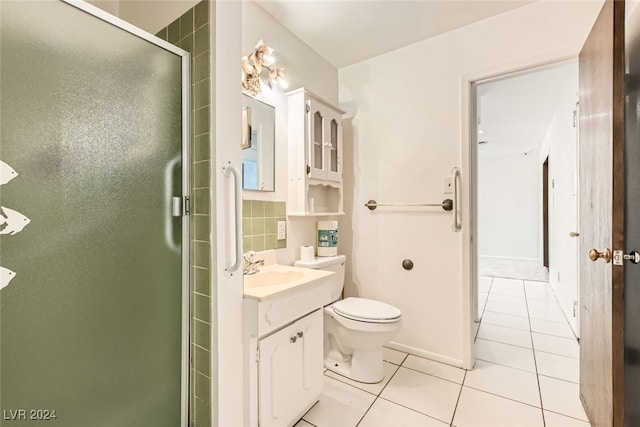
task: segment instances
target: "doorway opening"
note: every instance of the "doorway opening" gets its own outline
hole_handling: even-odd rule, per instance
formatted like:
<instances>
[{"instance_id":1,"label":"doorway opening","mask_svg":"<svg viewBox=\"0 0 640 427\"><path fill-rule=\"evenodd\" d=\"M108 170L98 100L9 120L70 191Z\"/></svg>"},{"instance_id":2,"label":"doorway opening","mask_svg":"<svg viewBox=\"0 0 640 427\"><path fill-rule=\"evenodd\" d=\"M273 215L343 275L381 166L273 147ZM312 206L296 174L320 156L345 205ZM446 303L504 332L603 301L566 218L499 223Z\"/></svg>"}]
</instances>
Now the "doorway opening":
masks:
<instances>
[{"instance_id":1,"label":"doorway opening","mask_svg":"<svg viewBox=\"0 0 640 427\"><path fill-rule=\"evenodd\" d=\"M568 384L577 389L579 381L579 347L576 337L577 326L573 308L577 297L577 239L571 236L577 233L577 129L574 117L578 90L578 67L576 59L473 83L471 87L471 149L470 157L472 210L471 214L472 256L476 318L474 342L476 370L500 372L499 376L519 376L527 397L511 395L512 390L499 390L497 379L495 393L532 405L550 401L552 389ZM567 399L580 408L577 392L567 394ZM557 405L569 404L557 398ZM576 413L574 417L583 419L585 415Z\"/></svg>"},{"instance_id":2,"label":"doorway opening","mask_svg":"<svg viewBox=\"0 0 640 427\"><path fill-rule=\"evenodd\" d=\"M477 319L482 316L487 290L484 277L547 283L558 301L565 318L570 320L572 330L577 332L573 309L577 296L577 157L577 129L575 120L577 91L577 61L573 60L473 83L472 92L475 115L472 133L472 170L474 174L472 235L476 238L473 253L476 270Z\"/></svg>"}]
</instances>

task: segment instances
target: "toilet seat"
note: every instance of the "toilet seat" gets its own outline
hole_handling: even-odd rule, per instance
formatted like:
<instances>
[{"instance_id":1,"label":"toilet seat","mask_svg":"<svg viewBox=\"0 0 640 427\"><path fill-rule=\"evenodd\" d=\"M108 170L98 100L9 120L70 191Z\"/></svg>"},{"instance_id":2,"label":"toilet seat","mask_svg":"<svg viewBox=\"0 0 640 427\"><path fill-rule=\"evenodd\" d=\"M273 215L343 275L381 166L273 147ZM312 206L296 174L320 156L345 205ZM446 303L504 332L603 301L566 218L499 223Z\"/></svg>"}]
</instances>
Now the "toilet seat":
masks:
<instances>
[{"instance_id":1,"label":"toilet seat","mask_svg":"<svg viewBox=\"0 0 640 427\"><path fill-rule=\"evenodd\" d=\"M378 301L362 298L356 298L350 297L333 304L333 310L335 314L356 321L371 323L390 323L399 322L401 315L401 311L397 308L391 305Z\"/></svg>"}]
</instances>

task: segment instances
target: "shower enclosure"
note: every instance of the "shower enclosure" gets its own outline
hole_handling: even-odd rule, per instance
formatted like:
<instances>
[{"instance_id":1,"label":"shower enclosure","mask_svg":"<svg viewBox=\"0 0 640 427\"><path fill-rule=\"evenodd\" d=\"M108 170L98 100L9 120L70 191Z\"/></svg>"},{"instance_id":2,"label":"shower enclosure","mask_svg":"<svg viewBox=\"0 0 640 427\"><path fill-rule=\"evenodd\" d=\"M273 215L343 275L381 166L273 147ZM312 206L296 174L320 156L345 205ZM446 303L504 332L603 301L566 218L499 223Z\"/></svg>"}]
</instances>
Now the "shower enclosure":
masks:
<instances>
[{"instance_id":1,"label":"shower enclosure","mask_svg":"<svg viewBox=\"0 0 640 427\"><path fill-rule=\"evenodd\" d=\"M183 207L188 190L188 166L189 82L188 54L82 2L44 1L0 1L0 426L58 425L67 427L186 426L188 385L188 217Z\"/></svg>"}]
</instances>

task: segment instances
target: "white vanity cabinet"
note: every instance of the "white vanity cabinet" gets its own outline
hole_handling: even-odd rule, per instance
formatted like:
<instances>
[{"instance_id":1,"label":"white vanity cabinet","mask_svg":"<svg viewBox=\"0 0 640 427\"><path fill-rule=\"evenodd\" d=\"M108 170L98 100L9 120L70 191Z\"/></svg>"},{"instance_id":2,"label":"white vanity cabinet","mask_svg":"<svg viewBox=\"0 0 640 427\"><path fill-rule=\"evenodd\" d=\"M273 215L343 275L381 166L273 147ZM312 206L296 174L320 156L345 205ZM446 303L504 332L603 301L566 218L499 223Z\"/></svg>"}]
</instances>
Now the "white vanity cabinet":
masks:
<instances>
[{"instance_id":1,"label":"white vanity cabinet","mask_svg":"<svg viewBox=\"0 0 640 427\"><path fill-rule=\"evenodd\" d=\"M342 117L343 111L302 88L288 93L289 167L289 215L317 216L343 213L342 188L343 172L342 167L343 135Z\"/></svg>"},{"instance_id":2,"label":"white vanity cabinet","mask_svg":"<svg viewBox=\"0 0 640 427\"><path fill-rule=\"evenodd\" d=\"M258 342L259 354L258 370L259 398L259 426L264 427L275 427L290 426L296 423L306 410L317 401L322 389L322 356L323 352L322 321L322 310L319 309Z\"/></svg>"},{"instance_id":3,"label":"white vanity cabinet","mask_svg":"<svg viewBox=\"0 0 640 427\"><path fill-rule=\"evenodd\" d=\"M245 278L245 288L243 304L246 351L246 408L249 427L291 427L317 402L322 392L323 376L323 307L331 302L330 287L328 281L333 272L305 269L295 267L267 266L257 273L253 282ZM287 268L291 274L298 272L308 275L304 283L290 287L285 284L268 284L274 273L282 277ZM261 274L265 279L261 283Z\"/></svg>"}]
</instances>

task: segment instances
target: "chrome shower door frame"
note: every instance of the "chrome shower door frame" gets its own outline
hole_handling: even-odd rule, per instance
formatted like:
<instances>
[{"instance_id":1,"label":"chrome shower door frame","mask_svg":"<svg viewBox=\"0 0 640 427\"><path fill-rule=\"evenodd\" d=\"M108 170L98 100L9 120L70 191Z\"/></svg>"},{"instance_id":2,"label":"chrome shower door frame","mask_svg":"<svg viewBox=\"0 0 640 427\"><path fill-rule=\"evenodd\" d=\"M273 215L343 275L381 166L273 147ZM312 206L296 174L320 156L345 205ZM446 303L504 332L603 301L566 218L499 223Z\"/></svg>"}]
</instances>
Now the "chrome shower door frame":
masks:
<instances>
[{"instance_id":1,"label":"chrome shower door frame","mask_svg":"<svg viewBox=\"0 0 640 427\"><path fill-rule=\"evenodd\" d=\"M182 197L184 206L186 196L190 195L190 146L191 132L190 71L190 53L92 5L80 0L61 0L61 1L87 13L163 49L181 57L182 69ZM190 269L190 243L189 238L190 218L183 205L182 228L182 263L182 281L181 286L182 294L181 363L181 427L188 427L189 399L189 347L190 329L189 325L190 311Z\"/></svg>"}]
</instances>

